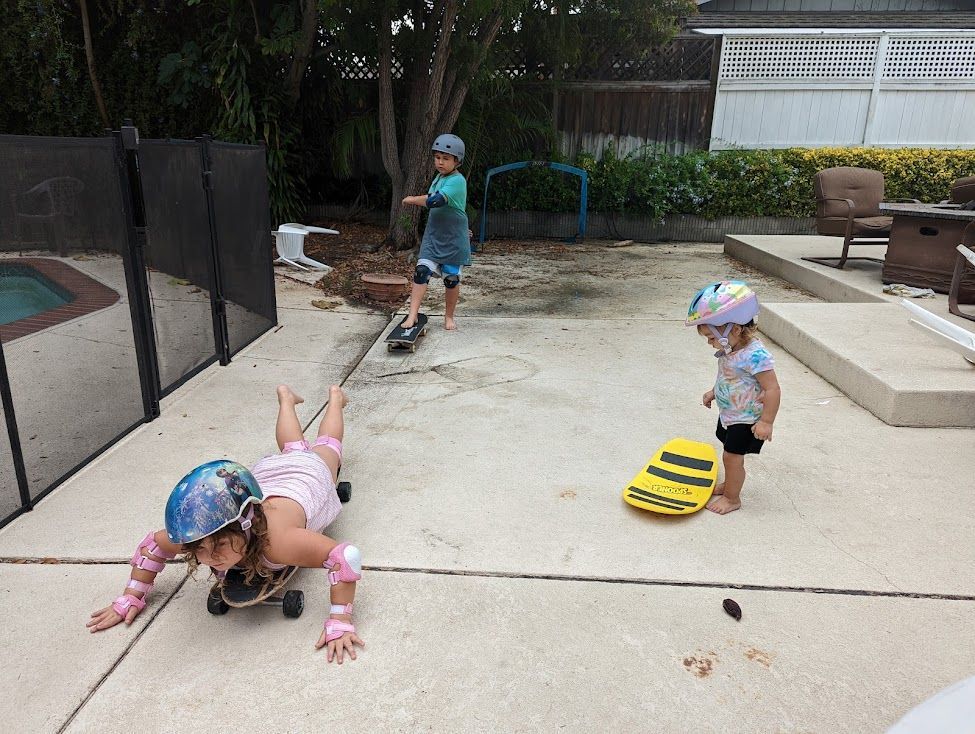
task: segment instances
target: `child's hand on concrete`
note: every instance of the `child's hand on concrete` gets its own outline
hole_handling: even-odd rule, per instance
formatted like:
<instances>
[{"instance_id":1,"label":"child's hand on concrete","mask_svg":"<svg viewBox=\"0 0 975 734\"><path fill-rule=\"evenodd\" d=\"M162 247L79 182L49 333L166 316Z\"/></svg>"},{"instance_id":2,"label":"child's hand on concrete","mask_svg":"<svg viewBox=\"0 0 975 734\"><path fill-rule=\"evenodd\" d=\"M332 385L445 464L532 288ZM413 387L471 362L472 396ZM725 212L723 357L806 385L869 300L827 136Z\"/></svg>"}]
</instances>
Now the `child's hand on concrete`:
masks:
<instances>
[{"instance_id":1,"label":"child's hand on concrete","mask_svg":"<svg viewBox=\"0 0 975 734\"><path fill-rule=\"evenodd\" d=\"M109 606L99 610L91 614L91 620L85 624L92 633L110 628L118 624L123 621L129 626L139 614L141 610L134 606L129 607L124 618L114 610L113 606Z\"/></svg>"},{"instance_id":2,"label":"child's hand on concrete","mask_svg":"<svg viewBox=\"0 0 975 734\"><path fill-rule=\"evenodd\" d=\"M705 393L702 399L702 403L706 408L710 409L713 402L715 398L715 394L713 388Z\"/></svg>"}]
</instances>

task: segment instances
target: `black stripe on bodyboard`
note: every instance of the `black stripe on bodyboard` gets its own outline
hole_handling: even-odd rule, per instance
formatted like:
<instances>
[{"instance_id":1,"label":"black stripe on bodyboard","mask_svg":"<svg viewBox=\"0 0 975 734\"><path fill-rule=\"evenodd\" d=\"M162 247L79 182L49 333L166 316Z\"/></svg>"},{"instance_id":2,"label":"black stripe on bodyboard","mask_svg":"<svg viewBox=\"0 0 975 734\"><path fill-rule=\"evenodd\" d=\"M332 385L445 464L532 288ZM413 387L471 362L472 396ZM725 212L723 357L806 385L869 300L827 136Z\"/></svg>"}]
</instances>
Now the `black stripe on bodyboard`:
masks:
<instances>
[{"instance_id":1,"label":"black stripe on bodyboard","mask_svg":"<svg viewBox=\"0 0 975 734\"><path fill-rule=\"evenodd\" d=\"M707 487L712 485L713 480L709 478L703 478L687 476L656 467L652 465L647 467L646 473L676 482L701 487Z\"/></svg>"},{"instance_id":2,"label":"black stripe on bodyboard","mask_svg":"<svg viewBox=\"0 0 975 734\"><path fill-rule=\"evenodd\" d=\"M661 461L677 466L704 471L711 471L715 463L707 460L696 459L689 457L668 452L662 452Z\"/></svg>"},{"instance_id":3,"label":"black stripe on bodyboard","mask_svg":"<svg viewBox=\"0 0 975 734\"><path fill-rule=\"evenodd\" d=\"M680 507L646 498L631 493L627 496L642 503L656 505L665 508L682 512L686 510L687 508Z\"/></svg>"},{"instance_id":4,"label":"black stripe on bodyboard","mask_svg":"<svg viewBox=\"0 0 975 734\"><path fill-rule=\"evenodd\" d=\"M649 502L650 498L670 503L677 506L684 507L696 507L697 503L680 500L652 493L633 486L629 486L628 490L631 494L631 496L638 495L638 499L646 498Z\"/></svg>"}]
</instances>

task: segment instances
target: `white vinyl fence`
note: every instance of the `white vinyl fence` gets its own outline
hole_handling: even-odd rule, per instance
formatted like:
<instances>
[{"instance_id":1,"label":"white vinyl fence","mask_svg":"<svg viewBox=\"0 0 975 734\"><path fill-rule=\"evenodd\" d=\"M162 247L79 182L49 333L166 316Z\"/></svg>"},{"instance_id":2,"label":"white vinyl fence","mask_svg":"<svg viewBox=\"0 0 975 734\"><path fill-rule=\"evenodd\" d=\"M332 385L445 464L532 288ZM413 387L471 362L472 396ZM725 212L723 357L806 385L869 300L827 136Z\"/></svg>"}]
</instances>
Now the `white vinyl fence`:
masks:
<instances>
[{"instance_id":1,"label":"white vinyl fence","mask_svg":"<svg viewBox=\"0 0 975 734\"><path fill-rule=\"evenodd\" d=\"M866 33L724 36L710 144L710 149L852 146L975 148L975 31L931 33L877 31Z\"/></svg>"}]
</instances>

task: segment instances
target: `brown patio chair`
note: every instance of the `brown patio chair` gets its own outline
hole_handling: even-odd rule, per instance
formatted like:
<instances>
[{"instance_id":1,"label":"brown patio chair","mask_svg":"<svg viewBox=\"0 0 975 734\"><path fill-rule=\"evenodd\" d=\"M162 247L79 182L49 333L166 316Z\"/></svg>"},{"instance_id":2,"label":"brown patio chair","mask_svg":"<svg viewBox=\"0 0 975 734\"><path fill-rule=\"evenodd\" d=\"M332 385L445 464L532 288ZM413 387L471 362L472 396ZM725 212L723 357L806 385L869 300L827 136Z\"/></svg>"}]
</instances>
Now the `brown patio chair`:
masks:
<instances>
[{"instance_id":1,"label":"brown patio chair","mask_svg":"<svg viewBox=\"0 0 975 734\"><path fill-rule=\"evenodd\" d=\"M958 252L948 297L949 313L975 322L975 313L962 311L959 306L961 298L966 296L965 303L970 304L975 300L971 297L975 294L975 221L967 226L963 233L962 241L958 248ZM963 284L965 291L963 295Z\"/></svg>"},{"instance_id":2,"label":"brown patio chair","mask_svg":"<svg viewBox=\"0 0 975 734\"><path fill-rule=\"evenodd\" d=\"M836 268L842 269L848 260L865 260L882 263L882 259L867 257L850 257L847 252L853 244L874 245L884 245L888 243L893 217L881 215L879 205L884 199L884 176L880 171L851 167L835 167L818 172L814 178L814 189L817 202L816 228L820 235L843 237L842 254L838 257L806 257L802 259ZM865 239L882 241L860 241Z\"/></svg>"},{"instance_id":3,"label":"brown patio chair","mask_svg":"<svg viewBox=\"0 0 975 734\"><path fill-rule=\"evenodd\" d=\"M969 176L956 179L951 186L949 203L963 205L975 201L975 176Z\"/></svg>"}]
</instances>

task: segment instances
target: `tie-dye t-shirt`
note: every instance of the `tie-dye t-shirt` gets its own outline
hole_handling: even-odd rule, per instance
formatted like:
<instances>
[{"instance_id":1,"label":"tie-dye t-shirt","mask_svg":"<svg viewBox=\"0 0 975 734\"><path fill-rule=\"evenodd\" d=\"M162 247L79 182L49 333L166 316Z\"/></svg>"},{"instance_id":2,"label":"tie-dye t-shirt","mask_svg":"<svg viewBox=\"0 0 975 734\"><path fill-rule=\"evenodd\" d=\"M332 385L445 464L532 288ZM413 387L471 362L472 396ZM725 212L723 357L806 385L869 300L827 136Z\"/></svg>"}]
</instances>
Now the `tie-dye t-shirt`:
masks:
<instances>
[{"instance_id":1,"label":"tie-dye t-shirt","mask_svg":"<svg viewBox=\"0 0 975 734\"><path fill-rule=\"evenodd\" d=\"M774 359L759 339L753 338L745 347L728 355L720 356L718 362L718 373L714 391L722 425L726 427L735 424L754 424L760 419L763 409L763 404L757 400L762 389L756 377L757 374L774 369Z\"/></svg>"}]
</instances>

